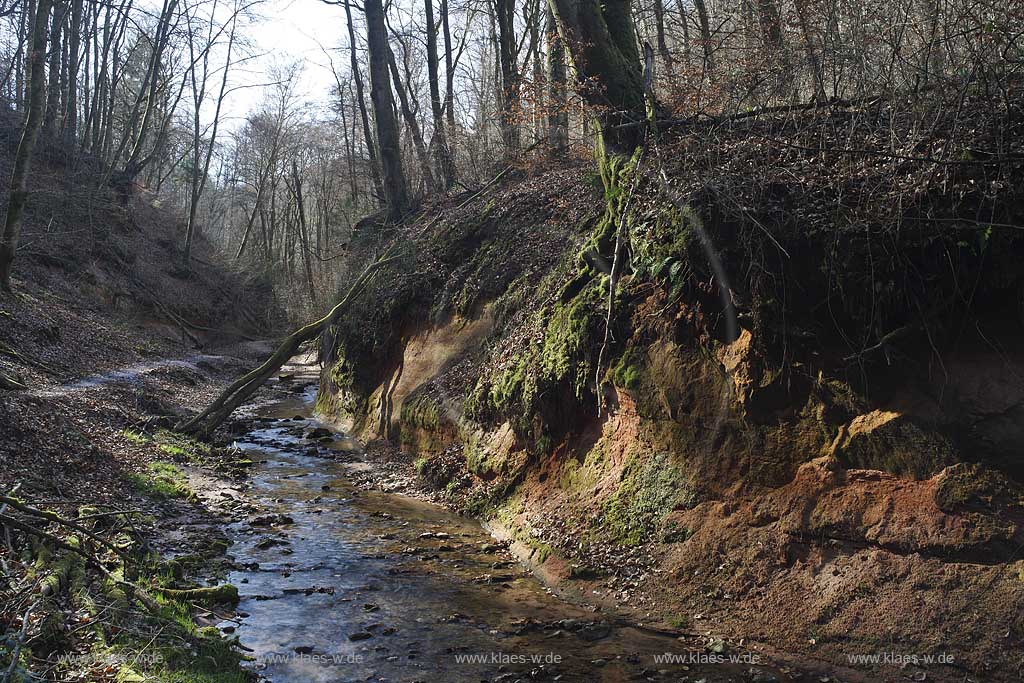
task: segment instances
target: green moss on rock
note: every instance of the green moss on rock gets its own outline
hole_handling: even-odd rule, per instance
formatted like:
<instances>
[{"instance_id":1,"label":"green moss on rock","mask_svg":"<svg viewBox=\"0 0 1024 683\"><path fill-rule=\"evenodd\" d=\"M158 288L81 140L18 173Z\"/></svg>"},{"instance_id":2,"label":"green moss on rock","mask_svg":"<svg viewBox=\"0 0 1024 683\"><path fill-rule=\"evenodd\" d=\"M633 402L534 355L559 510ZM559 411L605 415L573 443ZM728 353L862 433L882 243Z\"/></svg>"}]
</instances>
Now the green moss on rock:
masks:
<instances>
[{"instance_id":1,"label":"green moss on rock","mask_svg":"<svg viewBox=\"0 0 1024 683\"><path fill-rule=\"evenodd\" d=\"M668 453L662 452L643 454L635 452L627 463L619 489L603 503L604 526L614 539L626 545L636 545L651 539L652 534L665 516L675 507L692 504L694 495L681 471Z\"/></svg>"}]
</instances>

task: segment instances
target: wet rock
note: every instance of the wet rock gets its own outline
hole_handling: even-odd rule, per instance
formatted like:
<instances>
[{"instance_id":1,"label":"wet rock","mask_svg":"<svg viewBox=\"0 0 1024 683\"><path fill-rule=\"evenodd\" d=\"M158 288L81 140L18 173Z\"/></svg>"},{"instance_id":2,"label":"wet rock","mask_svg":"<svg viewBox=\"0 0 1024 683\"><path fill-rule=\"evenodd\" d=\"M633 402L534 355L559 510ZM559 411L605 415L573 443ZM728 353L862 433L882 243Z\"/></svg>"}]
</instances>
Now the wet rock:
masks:
<instances>
[{"instance_id":1,"label":"wet rock","mask_svg":"<svg viewBox=\"0 0 1024 683\"><path fill-rule=\"evenodd\" d=\"M488 584L508 583L513 581L517 578L513 575L503 574L484 574L473 579L475 583Z\"/></svg>"},{"instance_id":2,"label":"wet rock","mask_svg":"<svg viewBox=\"0 0 1024 683\"><path fill-rule=\"evenodd\" d=\"M283 592L288 595L304 594L302 595L322 594L335 595L336 588L331 586L327 587L313 586L312 587L300 588L286 588Z\"/></svg>"},{"instance_id":3,"label":"wet rock","mask_svg":"<svg viewBox=\"0 0 1024 683\"><path fill-rule=\"evenodd\" d=\"M249 520L249 525L256 527L264 527L288 524L294 524L294 519L288 515L284 514L269 514L256 517Z\"/></svg>"},{"instance_id":4,"label":"wet rock","mask_svg":"<svg viewBox=\"0 0 1024 683\"><path fill-rule=\"evenodd\" d=\"M364 603L363 607L364 611L369 612L374 612L379 611L380 607L378 605L371 603Z\"/></svg>"},{"instance_id":5,"label":"wet rock","mask_svg":"<svg viewBox=\"0 0 1024 683\"><path fill-rule=\"evenodd\" d=\"M302 646L293 647L293 651L299 654L308 654L312 653L314 649L313 646L304 645Z\"/></svg>"},{"instance_id":6,"label":"wet rock","mask_svg":"<svg viewBox=\"0 0 1024 683\"><path fill-rule=\"evenodd\" d=\"M575 633L581 639L592 642L606 638L611 634L612 629L609 624L599 623L594 623L585 625Z\"/></svg>"},{"instance_id":7,"label":"wet rock","mask_svg":"<svg viewBox=\"0 0 1024 683\"><path fill-rule=\"evenodd\" d=\"M707 645L707 649L712 652L718 654L722 654L727 652L727 647L725 641L721 639L711 639Z\"/></svg>"},{"instance_id":8,"label":"wet rock","mask_svg":"<svg viewBox=\"0 0 1024 683\"><path fill-rule=\"evenodd\" d=\"M268 549L277 546L285 546L289 543L287 540L272 538L266 538L256 543L255 547L259 549Z\"/></svg>"},{"instance_id":9,"label":"wet rock","mask_svg":"<svg viewBox=\"0 0 1024 683\"><path fill-rule=\"evenodd\" d=\"M349 640L355 642L367 640L373 637L373 634L365 631L361 631L359 632L355 632L348 635Z\"/></svg>"},{"instance_id":10,"label":"wet rock","mask_svg":"<svg viewBox=\"0 0 1024 683\"><path fill-rule=\"evenodd\" d=\"M318 427L313 429L306 433L306 438L315 439L332 436L332 431L322 427Z\"/></svg>"}]
</instances>

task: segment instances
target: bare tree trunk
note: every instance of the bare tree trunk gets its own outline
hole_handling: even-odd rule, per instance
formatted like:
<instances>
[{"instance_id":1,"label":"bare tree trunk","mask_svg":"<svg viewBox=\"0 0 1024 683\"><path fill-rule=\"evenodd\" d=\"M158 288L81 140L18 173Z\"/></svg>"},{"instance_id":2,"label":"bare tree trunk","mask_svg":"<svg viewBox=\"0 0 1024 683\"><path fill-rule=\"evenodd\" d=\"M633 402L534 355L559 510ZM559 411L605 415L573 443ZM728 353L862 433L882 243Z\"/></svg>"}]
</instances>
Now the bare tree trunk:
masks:
<instances>
[{"instance_id":1,"label":"bare tree trunk","mask_svg":"<svg viewBox=\"0 0 1024 683\"><path fill-rule=\"evenodd\" d=\"M389 74L389 50L384 11L381 0L366 0L365 5L371 86L371 98L380 152L384 193L390 220L399 220L409 207L408 189L402 166L400 143Z\"/></svg>"},{"instance_id":2,"label":"bare tree trunk","mask_svg":"<svg viewBox=\"0 0 1024 683\"><path fill-rule=\"evenodd\" d=\"M51 0L38 0L27 62L28 72L26 80L28 106L18 146L15 155L3 236L0 246L0 286L6 291L11 292L11 272L20 234L22 216L27 198L27 179L37 138L43 119L46 96L44 74L47 43L47 23L51 8Z\"/></svg>"},{"instance_id":3,"label":"bare tree trunk","mask_svg":"<svg viewBox=\"0 0 1024 683\"><path fill-rule=\"evenodd\" d=\"M370 172L373 185L377 198L381 201L386 201L377 149L374 139L365 102L364 85L360 71L356 48L356 41L350 4L346 1L343 5L345 10L349 42L350 64L356 92L356 98L359 110L370 167Z\"/></svg>"},{"instance_id":4,"label":"bare tree trunk","mask_svg":"<svg viewBox=\"0 0 1024 683\"><path fill-rule=\"evenodd\" d=\"M795 0L795 6L809 65L811 69L816 98L823 102L826 98L823 76L822 63L814 43L814 39L807 16L806 0Z\"/></svg>"},{"instance_id":5,"label":"bare tree trunk","mask_svg":"<svg viewBox=\"0 0 1024 683\"><path fill-rule=\"evenodd\" d=\"M339 78L338 85L339 109L341 117L341 127L343 135L343 144L345 152L350 195L354 201L357 196L358 192L355 168L354 165L355 153L353 141L351 134L350 136L346 112L345 97ZM323 177L326 179L326 172Z\"/></svg>"},{"instance_id":6,"label":"bare tree trunk","mask_svg":"<svg viewBox=\"0 0 1024 683\"><path fill-rule=\"evenodd\" d=\"M428 193L433 193L437 191L437 185L431 169L430 159L415 114L411 108L393 51L388 47L388 62L394 82L394 86L399 98L400 110L410 134Z\"/></svg>"},{"instance_id":7,"label":"bare tree trunk","mask_svg":"<svg viewBox=\"0 0 1024 683\"><path fill-rule=\"evenodd\" d=\"M47 137L53 137L56 126L60 105L60 99L61 41L64 13L59 0L53 6L49 43L50 47L48 80L43 128Z\"/></svg>"},{"instance_id":8,"label":"bare tree trunk","mask_svg":"<svg viewBox=\"0 0 1024 683\"><path fill-rule=\"evenodd\" d=\"M432 0L424 0L424 5L426 17L426 37L428 77L434 130L431 145L439 176L441 189L446 190L450 188L455 180L445 127L439 84L439 66L437 52L437 29L434 19Z\"/></svg>"},{"instance_id":9,"label":"bare tree trunk","mask_svg":"<svg viewBox=\"0 0 1024 683\"><path fill-rule=\"evenodd\" d=\"M775 65L774 82L771 95L776 96L781 94L783 89L791 86L789 60L786 52L779 7L774 0L757 0L758 6L758 15L762 31L762 39L763 43L772 56Z\"/></svg>"},{"instance_id":10,"label":"bare tree trunk","mask_svg":"<svg viewBox=\"0 0 1024 683\"><path fill-rule=\"evenodd\" d=\"M299 240L300 244L311 303L315 306L317 301L310 256L310 245L304 201L302 191L302 181L299 174L296 162L293 158L291 166L292 176L292 191L294 195L297 207Z\"/></svg>"},{"instance_id":11,"label":"bare tree trunk","mask_svg":"<svg viewBox=\"0 0 1024 683\"><path fill-rule=\"evenodd\" d=\"M683 33L683 52L684 62L688 68L691 62L691 42L689 28L689 18L684 4L684 0L677 0L677 8L679 13L681 26Z\"/></svg>"},{"instance_id":12,"label":"bare tree trunk","mask_svg":"<svg viewBox=\"0 0 1024 683\"><path fill-rule=\"evenodd\" d=\"M547 137L552 153L558 156L564 155L568 148L568 105L566 81L567 80L565 50L551 9L547 6L546 15L546 29L548 45L547 56L547 116L548 120Z\"/></svg>"},{"instance_id":13,"label":"bare tree trunk","mask_svg":"<svg viewBox=\"0 0 1024 683\"><path fill-rule=\"evenodd\" d=\"M79 74L79 57L81 41L81 32L83 5L82 0L71 0L70 33L68 44L68 77L66 114L64 132L64 139L68 149L72 149L77 139L78 113L77 91Z\"/></svg>"},{"instance_id":14,"label":"bare tree trunk","mask_svg":"<svg viewBox=\"0 0 1024 683\"><path fill-rule=\"evenodd\" d=\"M23 5L19 18L19 43L14 62L15 78L15 98L16 108L20 113L24 110L27 99L25 89L25 75L28 71L26 54L26 50L31 50L31 27L34 21L32 14L35 3L30 1Z\"/></svg>"},{"instance_id":15,"label":"bare tree trunk","mask_svg":"<svg viewBox=\"0 0 1024 683\"><path fill-rule=\"evenodd\" d=\"M236 3L231 21L226 49L225 63L222 71L220 87L216 102L210 135L202 165L199 165L198 153L200 145L200 132L198 126L201 98L196 108L195 115L196 126L194 131L196 152L194 161L192 190L183 259L185 266L189 265L196 226L196 220L199 203L206 186L210 166L216 142L223 104L227 91L228 76L232 61L232 53L235 41L238 13L240 9ZM207 72L205 66L205 61L212 46L206 45L207 54L204 58L204 67L202 92L205 93ZM195 68L193 64L193 88L195 85Z\"/></svg>"},{"instance_id":16,"label":"bare tree trunk","mask_svg":"<svg viewBox=\"0 0 1024 683\"><path fill-rule=\"evenodd\" d=\"M700 28L703 53L703 69L705 77L710 78L714 71L714 52L710 28L709 16L705 0L694 0L694 6L697 11Z\"/></svg>"},{"instance_id":17,"label":"bare tree trunk","mask_svg":"<svg viewBox=\"0 0 1024 683\"><path fill-rule=\"evenodd\" d=\"M171 20L176 10L178 0L164 0L152 45L150 58L148 63L146 75L140 90L135 109L130 121L139 125L130 146L128 158L124 166L122 177L118 179L118 184L125 192L145 165L146 159L143 154L153 118L163 61L163 54L172 26ZM118 155L126 148L123 141ZM137 118L141 106L141 121ZM126 134L131 135L130 129Z\"/></svg>"},{"instance_id":18,"label":"bare tree trunk","mask_svg":"<svg viewBox=\"0 0 1024 683\"><path fill-rule=\"evenodd\" d=\"M445 68L446 90L444 106L448 129L446 139L450 145L449 152L453 181L457 172L455 148L455 142L457 133L454 111L454 70L448 6L448 0L441 0L440 9L442 30L445 54Z\"/></svg>"},{"instance_id":19,"label":"bare tree trunk","mask_svg":"<svg viewBox=\"0 0 1024 683\"><path fill-rule=\"evenodd\" d=\"M511 159L517 156L520 148L519 113L519 76L516 61L516 41L514 28L515 0L495 0L495 7L498 30L497 37L500 72L500 112L502 139L506 156Z\"/></svg>"},{"instance_id":20,"label":"bare tree trunk","mask_svg":"<svg viewBox=\"0 0 1024 683\"><path fill-rule=\"evenodd\" d=\"M663 0L654 0L654 12L656 28L656 40L659 53L665 63L667 73L671 79L674 72L674 64L672 55L667 44L665 26L665 14Z\"/></svg>"}]
</instances>

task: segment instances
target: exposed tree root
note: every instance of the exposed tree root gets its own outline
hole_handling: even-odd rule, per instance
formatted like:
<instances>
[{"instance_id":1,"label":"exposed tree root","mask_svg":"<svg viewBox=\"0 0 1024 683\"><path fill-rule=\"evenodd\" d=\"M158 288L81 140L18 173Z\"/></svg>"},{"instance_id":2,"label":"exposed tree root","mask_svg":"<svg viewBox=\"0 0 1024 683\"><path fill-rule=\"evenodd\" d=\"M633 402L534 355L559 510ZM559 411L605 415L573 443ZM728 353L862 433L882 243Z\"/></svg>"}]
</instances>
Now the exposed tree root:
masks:
<instances>
[{"instance_id":1,"label":"exposed tree root","mask_svg":"<svg viewBox=\"0 0 1024 683\"><path fill-rule=\"evenodd\" d=\"M213 403L198 415L177 425L175 430L192 436L207 437L261 386L287 362L298 353L302 344L315 338L340 318L378 270L387 264L398 259L393 247L380 258L368 266L355 281L346 294L325 316L300 328L287 337L270 357L258 367L239 378L224 390Z\"/></svg>"}]
</instances>

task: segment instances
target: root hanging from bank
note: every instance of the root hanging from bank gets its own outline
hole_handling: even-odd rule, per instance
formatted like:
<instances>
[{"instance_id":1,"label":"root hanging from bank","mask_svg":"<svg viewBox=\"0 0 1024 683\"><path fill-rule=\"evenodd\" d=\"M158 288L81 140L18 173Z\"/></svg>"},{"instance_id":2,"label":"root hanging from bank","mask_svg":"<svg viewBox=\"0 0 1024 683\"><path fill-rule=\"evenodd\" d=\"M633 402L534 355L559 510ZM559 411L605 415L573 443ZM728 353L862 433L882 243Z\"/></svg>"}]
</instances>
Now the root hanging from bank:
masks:
<instances>
[{"instance_id":1,"label":"root hanging from bank","mask_svg":"<svg viewBox=\"0 0 1024 683\"><path fill-rule=\"evenodd\" d=\"M286 363L298 353L303 344L313 339L339 320L380 269L401 258L396 252L397 247L393 246L382 256L368 266L353 283L344 297L323 317L300 328L288 336L270 357L258 367L239 378L226 388L207 408L197 415L178 424L174 429L184 434L205 438L212 434L227 418Z\"/></svg>"}]
</instances>

